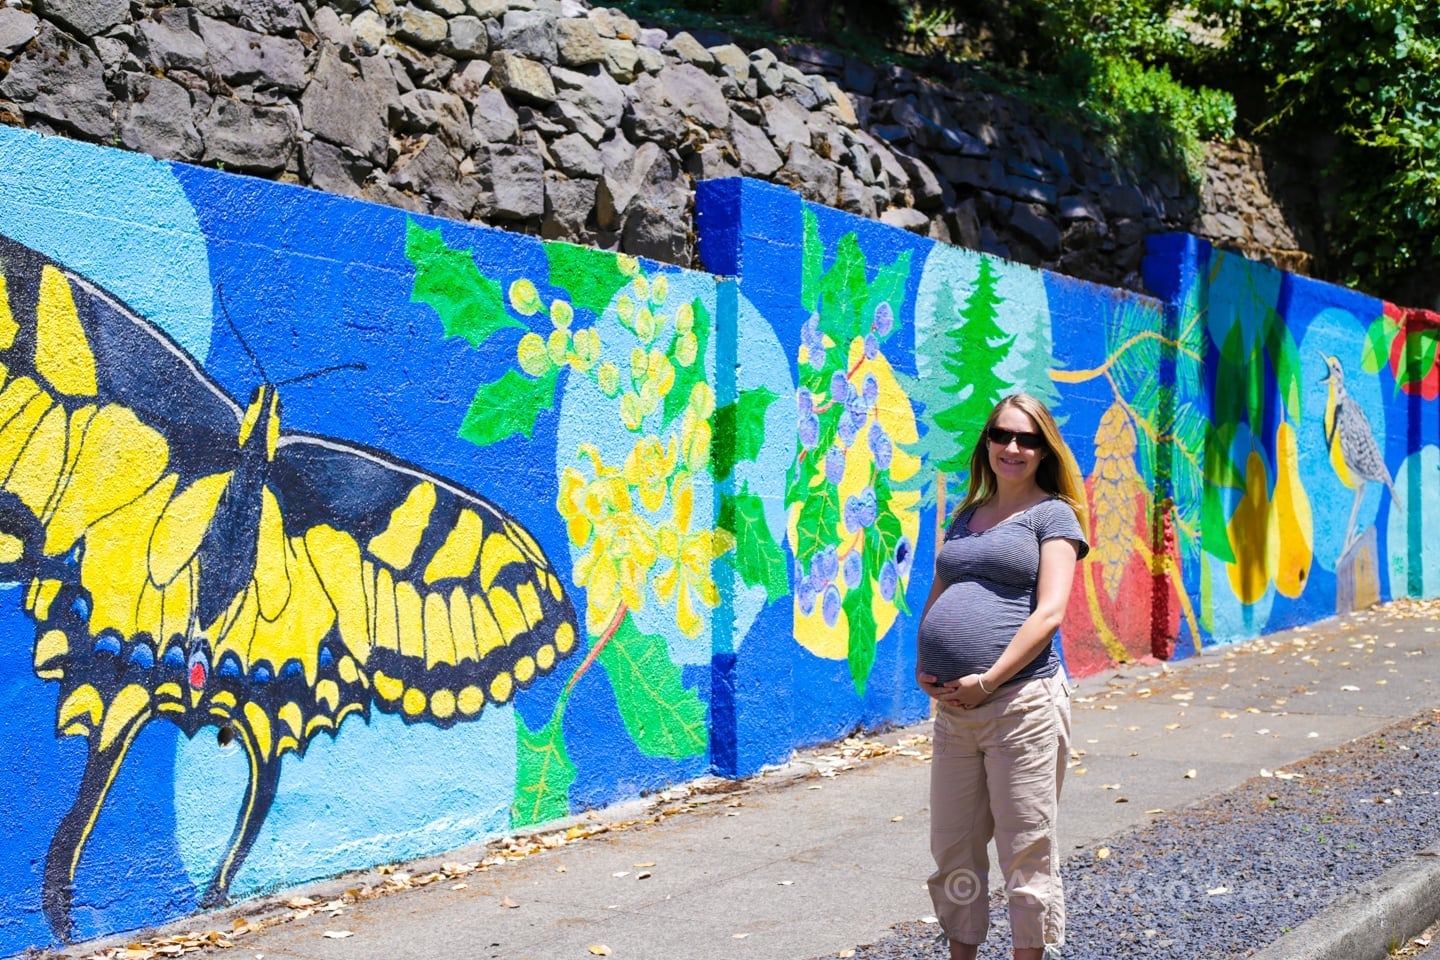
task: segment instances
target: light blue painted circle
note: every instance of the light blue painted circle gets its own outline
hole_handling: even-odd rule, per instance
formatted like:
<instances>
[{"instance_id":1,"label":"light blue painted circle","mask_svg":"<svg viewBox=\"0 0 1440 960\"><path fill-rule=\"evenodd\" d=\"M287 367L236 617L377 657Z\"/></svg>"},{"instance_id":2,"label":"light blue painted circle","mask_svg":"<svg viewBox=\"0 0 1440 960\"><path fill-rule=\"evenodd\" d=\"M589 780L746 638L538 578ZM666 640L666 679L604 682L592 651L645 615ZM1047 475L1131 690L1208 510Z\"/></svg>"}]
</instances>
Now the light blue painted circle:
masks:
<instances>
[{"instance_id":1,"label":"light blue painted circle","mask_svg":"<svg viewBox=\"0 0 1440 960\"><path fill-rule=\"evenodd\" d=\"M733 488L737 494L743 490L760 497L764 505L766 526L771 537L778 546L785 544L786 530L785 489L787 475L796 459L796 385L791 378L791 368L782 345L771 326L746 297L740 295L738 308L737 342L742 345L743 355L736 367L737 394L764 387L778 398L767 409L764 421L765 436L755 461L741 461L734 467ZM734 580L733 623L734 644L737 650L766 604L766 589L762 586L746 586L737 573Z\"/></svg>"},{"instance_id":2,"label":"light blue painted circle","mask_svg":"<svg viewBox=\"0 0 1440 960\"><path fill-rule=\"evenodd\" d=\"M1422 550L1419 559L1421 588L1418 597L1434 597L1440 594L1440 508L1440 448L1429 444L1405 459L1395 476L1395 488L1402 502L1388 510L1387 537L1391 591L1394 596L1416 596L1410 589L1409 525L1420 523L1419 540Z\"/></svg>"},{"instance_id":3,"label":"light blue painted circle","mask_svg":"<svg viewBox=\"0 0 1440 960\"><path fill-rule=\"evenodd\" d=\"M1054 354L1048 298L1042 273L1026 266L989 257L996 276L996 294L1004 305L994 322L1015 340L996 372L1014 385L1014 391L1026 391L1049 401L1055 394L1053 386L1026 373L1048 367ZM982 253L937 243L926 258L917 294L914 325L917 375L922 384L936 384L944 378L939 366L946 348L944 334L952 330L978 283ZM948 311L940 309L942 289L948 285L955 309Z\"/></svg>"},{"instance_id":4,"label":"light blue painted circle","mask_svg":"<svg viewBox=\"0 0 1440 960\"><path fill-rule=\"evenodd\" d=\"M368 724L356 715L346 719L335 739L323 736L311 742L304 758L289 754L283 760L277 799L229 891L239 898L379 864L435 854L485 840L508 830L516 779L516 721L511 707L487 707L477 720L444 730L424 724L408 725L395 715L373 711ZM228 847L247 787L247 761L237 741L220 748L211 727L189 740L182 738L176 752L174 794L176 844L185 869L202 897Z\"/></svg>"},{"instance_id":5,"label":"light blue painted circle","mask_svg":"<svg viewBox=\"0 0 1440 960\"><path fill-rule=\"evenodd\" d=\"M912 383L905 383L913 400L924 406L920 421L921 439L914 451L931 464L949 459L956 452L955 439L933 427L930 417L961 399L951 388L953 377L940 366L954 345L946 334L965 322L961 314L978 284L983 255L975 251L935 243L926 259L919 283L914 314L914 352L917 375ZM996 294L1003 304L994 323L1014 340L995 373L1010 384L1007 393L1026 391L1054 407L1060 397L1049 377L1040 375L1053 363L1053 338L1049 302L1043 275L1037 270L992 257L988 258L996 275ZM933 477L926 477L926 503L934 500ZM952 302L946 304L946 290Z\"/></svg>"},{"instance_id":6,"label":"light blue painted circle","mask_svg":"<svg viewBox=\"0 0 1440 960\"><path fill-rule=\"evenodd\" d=\"M666 450L673 439L678 450L684 417L680 415L662 430L664 402L643 421L639 433L630 432L620 419L620 399L606 397L588 374L566 373L557 429L556 474L562 476L566 467L572 467L588 480L594 480L594 465L578 452L587 444L596 448L607 468L622 469L634 445L646 436L655 436ZM665 637L674 663L682 665L708 665L711 656L712 612L692 595L691 604L703 623L699 635L687 638L679 629L675 615L678 593L667 601L655 593L654 578L669 567L669 561L658 557L647 580L643 608L631 611L634 623L643 633ZM704 367L706 383L714 384L716 293L714 279L704 274L662 269L648 275L651 282L663 274L669 289L661 312L670 319L665 331L650 345L665 350L673 333L673 318L676 307L698 300L709 314L711 327L703 358L696 358ZM612 361L621 371L622 390L630 384L630 355L641 342L619 319L618 304L622 296L635 297L633 284L619 291L594 326L602 342L599 362ZM715 524L713 479L707 469L690 474L693 502L689 530L711 529ZM668 492L658 511L651 513L635 498L634 510L656 529L673 518L673 505ZM590 547L569 546L573 568Z\"/></svg>"},{"instance_id":7,"label":"light blue painted circle","mask_svg":"<svg viewBox=\"0 0 1440 960\"><path fill-rule=\"evenodd\" d=\"M162 329L194 357L203 363L210 345L212 306L207 244L190 203L168 164L139 154L101 148L60 138L7 129L0 137L0 232L99 284Z\"/></svg>"},{"instance_id":8,"label":"light blue painted circle","mask_svg":"<svg viewBox=\"0 0 1440 960\"><path fill-rule=\"evenodd\" d=\"M1314 562L1322 568L1333 572L1345 547L1346 528L1355 504L1355 491L1342 483L1331 463L1323 425L1329 387L1325 357L1334 355L1342 364L1346 392L1363 410L1377 439L1383 439L1386 429L1385 409L1378 375L1364 372L1361 363L1364 329L1352 313L1338 308L1326 308L1312 319L1300 344L1301 388L1305 419L1298 429L1300 473L1311 504L1314 525ZM1365 483L1350 539L1375 522L1383 497L1389 497L1382 484Z\"/></svg>"}]
</instances>

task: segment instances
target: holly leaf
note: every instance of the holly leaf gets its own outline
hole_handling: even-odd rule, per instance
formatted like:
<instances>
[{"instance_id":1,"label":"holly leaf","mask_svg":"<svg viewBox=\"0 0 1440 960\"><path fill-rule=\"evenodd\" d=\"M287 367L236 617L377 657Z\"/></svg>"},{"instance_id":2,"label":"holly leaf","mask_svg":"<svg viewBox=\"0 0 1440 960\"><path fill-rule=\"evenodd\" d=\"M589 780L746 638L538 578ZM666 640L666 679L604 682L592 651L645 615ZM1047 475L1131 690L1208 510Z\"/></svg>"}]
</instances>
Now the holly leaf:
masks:
<instances>
[{"instance_id":1,"label":"holly leaf","mask_svg":"<svg viewBox=\"0 0 1440 960\"><path fill-rule=\"evenodd\" d=\"M711 473L718 482L729 477L736 463L743 461L753 461L757 458L765 438L765 414L778 396L766 387L743 391L734 403L728 404L716 410L713 425L713 433L718 438L733 438L733 445L716 444L712 446Z\"/></svg>"},{"instance_id":2,"label":"holly leaf","mask_svg":"<svg viewBox=\"0 0 1440 960\"><path fill-rule=\"evenodd\" d=\"M628 612L616 632L601 650L598 658L610 679L618 708L627 731L641 752L649 756L679 759L703 754L708 744L707 713L705 703L681 681L681 668L671 660L668 645L663 637L641 633Z\"/></svg>"},{"instance_id":3,"label":"holly leaf","mask_svg":"<svg viewBox=\"0 0 1440 960\"><path fill-rule=\"evenodd\" d=\"M534 380L510 369L498 380L482 384L477 390L459 430L460 437L480 446L487 446L517 434L531 438L538 415L553 408L559 371L552 370Z\"/></svg>"},{"instance_id":4,"label":"holly leaf","mask_svg":"<svg viewBox=\"0 0 1440 960\"><path fill-rule=\"evenodd\" d=\"M519 828L560 818L569 815L569 790L576 777L576 769L566 753L562 722L563 700L547 724L538 731L530 731L521 715L517 714L517 763L515 792L511 808L511 828Z\"/></svg>"},{"instance_id":5,"label":"holly leaf","mask_svg":"<svg viewBox=\"0 0 1440 960\"><path fill-rule=\"evenodd\" d=\"M548 243L544 246L549 266L551 283L567 292L574 307L588 309L598 317L606 310L617 292L633 279L620 271L616 253L563 243Z\"/></svg>"},{"instance_id":6,"label":"holly leaf","mask_svg":"<svg viewBox=\"0 0 1440 960\"><path fill-rule=\"evenodd\" d=\"M789 586L785 555L770 533L765 517L763 500L743 486L739 495L727 495L722 498L718 521L720 527L733 533L736 539L734 564L745 586L764 586L768 603L788 594Z\"/></svg>"},{"instance_id":7,"label":"holly leaf","mask_svg":"<svg viewBox=\"0 0 1440 960\"><path fill-rule=\"evenodd\" d=\"M440 318L446 337L460 336L478 349L493 333L506 328L528 329L508 313L499 283L480 274L469 251L449 247L442 238L440 229L426 230L411 219L407 224L406 255L416 269L410 302L430 304Z\"/></svg>"}]
</instances>

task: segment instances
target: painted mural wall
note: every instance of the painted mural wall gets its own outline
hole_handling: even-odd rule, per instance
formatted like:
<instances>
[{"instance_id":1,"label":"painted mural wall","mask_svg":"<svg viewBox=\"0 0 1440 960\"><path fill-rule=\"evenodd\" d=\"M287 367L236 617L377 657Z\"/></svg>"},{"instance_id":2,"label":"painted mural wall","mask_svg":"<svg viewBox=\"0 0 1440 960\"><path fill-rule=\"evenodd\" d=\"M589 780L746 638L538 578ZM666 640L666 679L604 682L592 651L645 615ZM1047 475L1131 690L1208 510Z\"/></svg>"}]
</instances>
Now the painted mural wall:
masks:
<instances>
[{"instance_id":1,"label":"painted mural wall","mask_svg":"<svg viewBox=\"0 0 1440 960\"><path fill-rule=\"evenodd\" d=\"M1093 541L1056 644L1075 676L1145 656L1174 657L1389 597L1440 593L1436 495L1440 329L1429 316L1254 265L1184 236L1157 240L1146 269L1156 300L1049 275L813 205L780 188L737 179L704 184L696 201L704 274L13 130L0 131L0 891L0 955L139 927L347 870L454 849L712 772L738 777L852 730L923 719L929 705L913 684L913 637L946 517L966 488L966 460L985 415L998 397L1024 389L1052 405L1085 473Z\"/></svg>"}]
</instances>

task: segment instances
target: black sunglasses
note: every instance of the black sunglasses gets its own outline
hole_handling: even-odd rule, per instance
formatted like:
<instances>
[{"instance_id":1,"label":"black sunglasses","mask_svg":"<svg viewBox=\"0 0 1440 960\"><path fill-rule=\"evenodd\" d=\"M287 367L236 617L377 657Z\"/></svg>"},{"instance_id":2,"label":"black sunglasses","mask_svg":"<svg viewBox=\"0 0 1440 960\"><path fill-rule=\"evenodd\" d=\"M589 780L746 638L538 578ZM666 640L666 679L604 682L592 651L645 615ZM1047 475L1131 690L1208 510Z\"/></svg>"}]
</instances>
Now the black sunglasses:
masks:
<instances>
[{"instance_id":1,"label":"black sunglasses","mask_svg":"<svg viewBox=\"0 0 1440 960\"><path fill-rule=\"evenodd\" d=\"M1008 446L1012 440L1021 448L1030 449L1039 449L1045 446L1043 434L1031 432L1018 432L996 427L991 427L986 430L986 435L989 441L1001 446Z\"/></svg>"}]
</instances>

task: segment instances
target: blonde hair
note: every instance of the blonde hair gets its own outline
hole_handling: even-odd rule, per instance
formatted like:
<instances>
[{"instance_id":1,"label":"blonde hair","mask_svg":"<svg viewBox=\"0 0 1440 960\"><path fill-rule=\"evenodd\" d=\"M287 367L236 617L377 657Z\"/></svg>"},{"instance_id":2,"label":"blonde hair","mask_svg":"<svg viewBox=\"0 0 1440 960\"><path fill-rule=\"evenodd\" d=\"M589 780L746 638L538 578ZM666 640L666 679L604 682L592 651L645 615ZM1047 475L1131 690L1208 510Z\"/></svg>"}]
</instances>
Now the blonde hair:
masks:
<instances>
[{"instance_id":1,"label":"blonde hair","mask_svg":"<svg viewBox=\"0 0 1440 960\"><path fill-rule=\"evenodd\" d=\"M1088 512L1082 478L1075 458L1060 432L1053 415L1043 402L1029 394L1019 393L1002 398L992 410L981 430L971 456L968 493L952 515L952 519L967 509L985 503L997 492L998 483L989 459L987 433L1004 409L1013 407L1029 416L1044 439L1048 454L1039 463L1035 477L1040 488L1066 502L1074 511L1083 531L1089 532Z\"/></svg>"}]
</instances>

